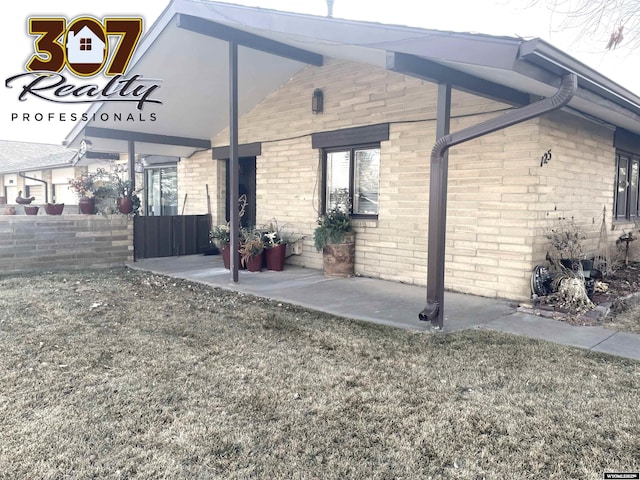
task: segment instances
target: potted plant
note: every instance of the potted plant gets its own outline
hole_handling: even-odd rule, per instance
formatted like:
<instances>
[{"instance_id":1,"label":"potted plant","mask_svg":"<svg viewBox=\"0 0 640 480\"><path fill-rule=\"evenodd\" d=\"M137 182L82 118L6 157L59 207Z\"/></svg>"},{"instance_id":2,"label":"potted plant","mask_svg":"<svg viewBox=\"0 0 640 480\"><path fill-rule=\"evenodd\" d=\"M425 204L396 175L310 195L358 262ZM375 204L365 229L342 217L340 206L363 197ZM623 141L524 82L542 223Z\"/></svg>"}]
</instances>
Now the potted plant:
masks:
<instances>
[{"instance_id":1,"label":"potted plant","mask_svg":"<svg viewBox=\"0 0 640 480\"><path fill-rule=\"evenodd\" d=\"M344 204L337 204L318 219L318 225L314 232L314 242L316 250L323 252L323 271L326 276L335 276L344 277L353 276L355 271L355 233L351 228L351 220L348 205Z\"/></svg>"},{"instance_id":2,"label":"potted plant","mask_svg":"<svg viewBox=\"0 0 640 480\"><path fill-rule=\"evenodd\" d=\"M230 228L229 224L222 224L220 225L214 226L210 232L210 238L218 247L221 251L224 266L226 269L230 269Z\"/></svg>"},{"instance_id":3,"label":"potted plant","mask_svg":"<svg viewBox=\"0 0 640 480\"><path fill-rule=\"evenodd\" d=\"M95 193L96 188L95 181L95 174L84 173L79 176L69 180L69 188L75 191L79 198L79 209L82 214L95 214L95 202L96 204Z\"/></svg>"},{"instance_id":4,"label":"potted plant","mask_svg":"<svg viewBox=\"0 0 640 480\"><path fill-rule=\"evenodd\" d=\"M284 267L287 243L275 219L273 219L270 223L268 227L264 230L262 235L265 251L266 266L268 270L277 271L282 271Z\"/></svg>"},{"instance_id":5,"label":"potted plant","mask_svg":"<svg viewBox=\"0 0 640 480\"><path fill-rule=\"evenodd\" d=\"M130 214L137 215L140 205L140 200L138 197L136 192L132 188L130 180L122 180L117 174L112 174L113 188L117 195L116 203L118 211L122 214L126 215Z\"/></svg>"},{"instance_id":6,"label":"potted plant","mask_svg":"<svg viewBox=\"0 0 640 480\"><path fill-rule=\"evenodd\" d=\"M241 265L251 272L261 271L263 262L264 243L263 242L261 232L242 229L239 252L240 254Z\"/></svg>"},{"instance_id":7,"label":"potted plant","mask_svg":"<svg viewBox=\"0 0 640 480\"><path fill-rule=\"evenodd\" d=\"M117 175L107 172L104 168L99 168L95 172L82 174L78 177L69 180L71 189L74 190L79 197L79 204L80 212L84 214L93 214L99 212L103 214L110 213L114 213L115 207L114 199L118 193L119 185L121 181Z\"/></svg>"}]
</instances>

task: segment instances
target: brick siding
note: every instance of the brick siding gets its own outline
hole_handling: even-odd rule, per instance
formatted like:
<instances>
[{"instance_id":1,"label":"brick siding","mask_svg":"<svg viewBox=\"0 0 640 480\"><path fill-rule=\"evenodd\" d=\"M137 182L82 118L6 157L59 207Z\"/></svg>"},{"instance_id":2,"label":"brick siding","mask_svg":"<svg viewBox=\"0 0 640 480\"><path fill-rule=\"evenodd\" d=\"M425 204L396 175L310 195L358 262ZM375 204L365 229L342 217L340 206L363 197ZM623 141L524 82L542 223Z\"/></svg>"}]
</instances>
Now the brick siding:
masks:
<instances>
[{"instance_id":1,"label":"brick siding","mask_svg":"<svg viewBox=\"0 0 640 480\"><path fill-rule=\"evenodd\" d=\"M127 262L133 260L133 223L131 219L118 215L107 217L96 215L63 215L59 216L39 215L35 216L17 215L0 215L0 269L1 273L37 271L52 269L74 269L122 266Z\"/></svg>"},{"instance_id":2,"label":"brick siding","mask_svg":"<svg viewBox=\"0 0 640 480\"><path fill-rule=\"evenodd\" d=\"M257 158L257 223L262 226L274 218L288 230L303 236L303 254L289 258L288 262L312 268L321 268L321 255L313 248L313 232L320 207L321 189L320 168L321 152L311 148L311 133L390 122L390 139L381 143L380 211L378 221L357 221L356 272L361 275L420 285L426 285L430 152L435 140L437 85L382 69L350 62L330 62L323 67L307 67L239 120L240 143L262 142L262 155ZM449 289L479 295L523 300L530 296L530 270L543 260L548 247L545 235L557 215L576 216L589 232L589 249L596 247L603 206L607 207L609 226L613 201L615 159L611 130L565 113L554 113L480 138L450 149L445 286ZM185 213L202 213L208 211L202 195L205 182L209 182L214 218L223 221L225 190L224 162L212 162L210 150L181 161L178 170L180 188L190 193ZM507 105L454 90L452 96L452 132L501 114ZM324 91L324 114L311 113L311 96L316 87ZM228 144L228 131L222 132L212 140L217 147ZM540 156L551 148L552 161L541 167Z\"/></svg>"}]
</instances>

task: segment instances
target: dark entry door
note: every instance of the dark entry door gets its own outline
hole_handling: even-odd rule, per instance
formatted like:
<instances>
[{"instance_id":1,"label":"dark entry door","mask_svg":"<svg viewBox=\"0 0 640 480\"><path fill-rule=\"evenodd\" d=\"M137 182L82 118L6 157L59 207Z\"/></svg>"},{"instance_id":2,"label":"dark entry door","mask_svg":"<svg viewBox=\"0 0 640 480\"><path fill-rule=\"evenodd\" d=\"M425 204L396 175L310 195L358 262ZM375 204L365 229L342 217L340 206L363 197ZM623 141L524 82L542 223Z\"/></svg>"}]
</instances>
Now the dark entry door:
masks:
<instances>
[{"instance_id":1,"label":"dark entry door","mask_svg":"<svg viewBox=\"0 0 640 480\"><path fill-rule=\"evenodd\" d=\"M244 214L241 219L241 226L250 228L256 226L256 157L239 157L239 194L241 197L244 193L247 197L247 203ZM226 189L227 193L226 200L226 220L230 221L230 199L229 195L230 187L230 177L229 160L227 160L226 179ZM237 201L233 202L237 205Z\"/></svg>"}]
</instances>

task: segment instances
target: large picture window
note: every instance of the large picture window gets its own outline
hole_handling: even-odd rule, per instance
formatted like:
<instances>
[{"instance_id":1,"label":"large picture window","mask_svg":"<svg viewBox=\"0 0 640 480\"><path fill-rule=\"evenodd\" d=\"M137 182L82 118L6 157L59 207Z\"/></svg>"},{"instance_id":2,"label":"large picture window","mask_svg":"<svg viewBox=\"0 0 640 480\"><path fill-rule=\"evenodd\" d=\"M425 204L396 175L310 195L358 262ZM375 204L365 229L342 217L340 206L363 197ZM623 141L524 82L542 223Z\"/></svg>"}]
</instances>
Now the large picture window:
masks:
<instances>
[{"instance_id":1,"label":"large picture window","mask_svg":"<svg viewBox=\"0 0 640 480\"><path fill-rule=\"evenodd\" d=\"M378 213L379 184L380 170L380 146L369 146L329 149L324 150L324 184L325 200L324 205L325 211L335 207L336 205L347 202L350 204L350 213L355 217L376 217Z\"/></svg>"},{"instance_id":2,"label":"large picture window","mask_svg":"<svg viewBox=\"0 0 640 480\"><path fill-rule=\"evenodd\" d=\"M640 156L622 152L618 152L616 156L616 186L614 212L615 218L621 220L630 220L637 221L639 218L639 192Z\"/></svg>"}]
</instances>

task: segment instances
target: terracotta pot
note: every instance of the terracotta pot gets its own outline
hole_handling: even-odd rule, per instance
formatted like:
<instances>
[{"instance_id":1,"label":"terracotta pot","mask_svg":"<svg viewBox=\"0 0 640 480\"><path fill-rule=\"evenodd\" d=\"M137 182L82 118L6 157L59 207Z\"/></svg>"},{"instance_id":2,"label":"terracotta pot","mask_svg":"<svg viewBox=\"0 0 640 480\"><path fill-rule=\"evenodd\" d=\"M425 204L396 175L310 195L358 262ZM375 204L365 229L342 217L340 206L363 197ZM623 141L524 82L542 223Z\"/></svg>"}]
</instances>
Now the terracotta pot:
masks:
<instances>
[{"instance_id":1,"label":"terracotta pot","mask_svg":"<svg viewBox=\"0 0 640 480\"><path fill-rule=\"evenodd\" d=\"M246 260L246 269L250 272L258 272L262 270L263 258L263 251L259 254L251 257Z\"/></svg>"},{"instance_id":2,"label":"terracotta pot","mask_svg":"<svg viewBox=\"0 0 640 480\"><path fill-rule=\"evenodd\" d=\"M15 215L16 213L16 211L14 207L10 206L8 207L6 207L4 211L4 215Z\"/></svg>"},{"instance_id":3,"label":"terracotta pot","mask_svg":"<svg viewBox=\"0 0 640 480\"><path fill-rule=\"evenodd\" d=\"M131 198L127 197L119 197L117 200L117 206L120 213L125 214L130 214L133 210L133 202Z\"/></svg>"},{"instance_id":4,"label":"terracotta pot","mask_svg":"<svg viewBox=\"0 0 640 480\"><path fill-rule=\"evenodd\" d=\"M95 198L81 197L79 201L79 208L81 213L84 214L94 214L95 210Z\"/></svg>"},{"instance_id":5,"label":"terracotta pot","mask_svg":"<svg viewBox=\"0 0 640 480\"><path fill-rule=\"evenodd\" d=\"M271 248L265 250L266 266L268 270L277 271L282 271L284 267L285 258L286 254L286 244L282 243L284 244L277 245Z\"/></svg>"},{"instance_id":6,"label":"terracotta pot","mask_svg":"<svg viewBox=\"0 0 640 480\"><path fill-rule=\"evenodd\" d=\"M45 208L45 212L49 215L61 215L64 209L64 203L60 204L56 203L48 203L43 207Z\"/></svg>"},{"instance_id":7,"label":"terracotta pot","mask_svg":"<svg viewBox=\"0 0 640 480\"><path fill-rule=\"evenodd\" d=\"M327 244L323 250L323 271L325 276L336 277L347 277L354 276L355 272L355 234L351 232L345 236L345 243Z\"/></svg>"},{"instance_id":8,"label":"terracotta pot","mask_svg":"<svg viewBox=\"0 0 640 480\"><path fill-rule=\"evenodd\" d=\"M24 205L24 208L23 206L26 215L37 215L38 213L39 207L37 206Z\"/></svg>"}]
</instances>

